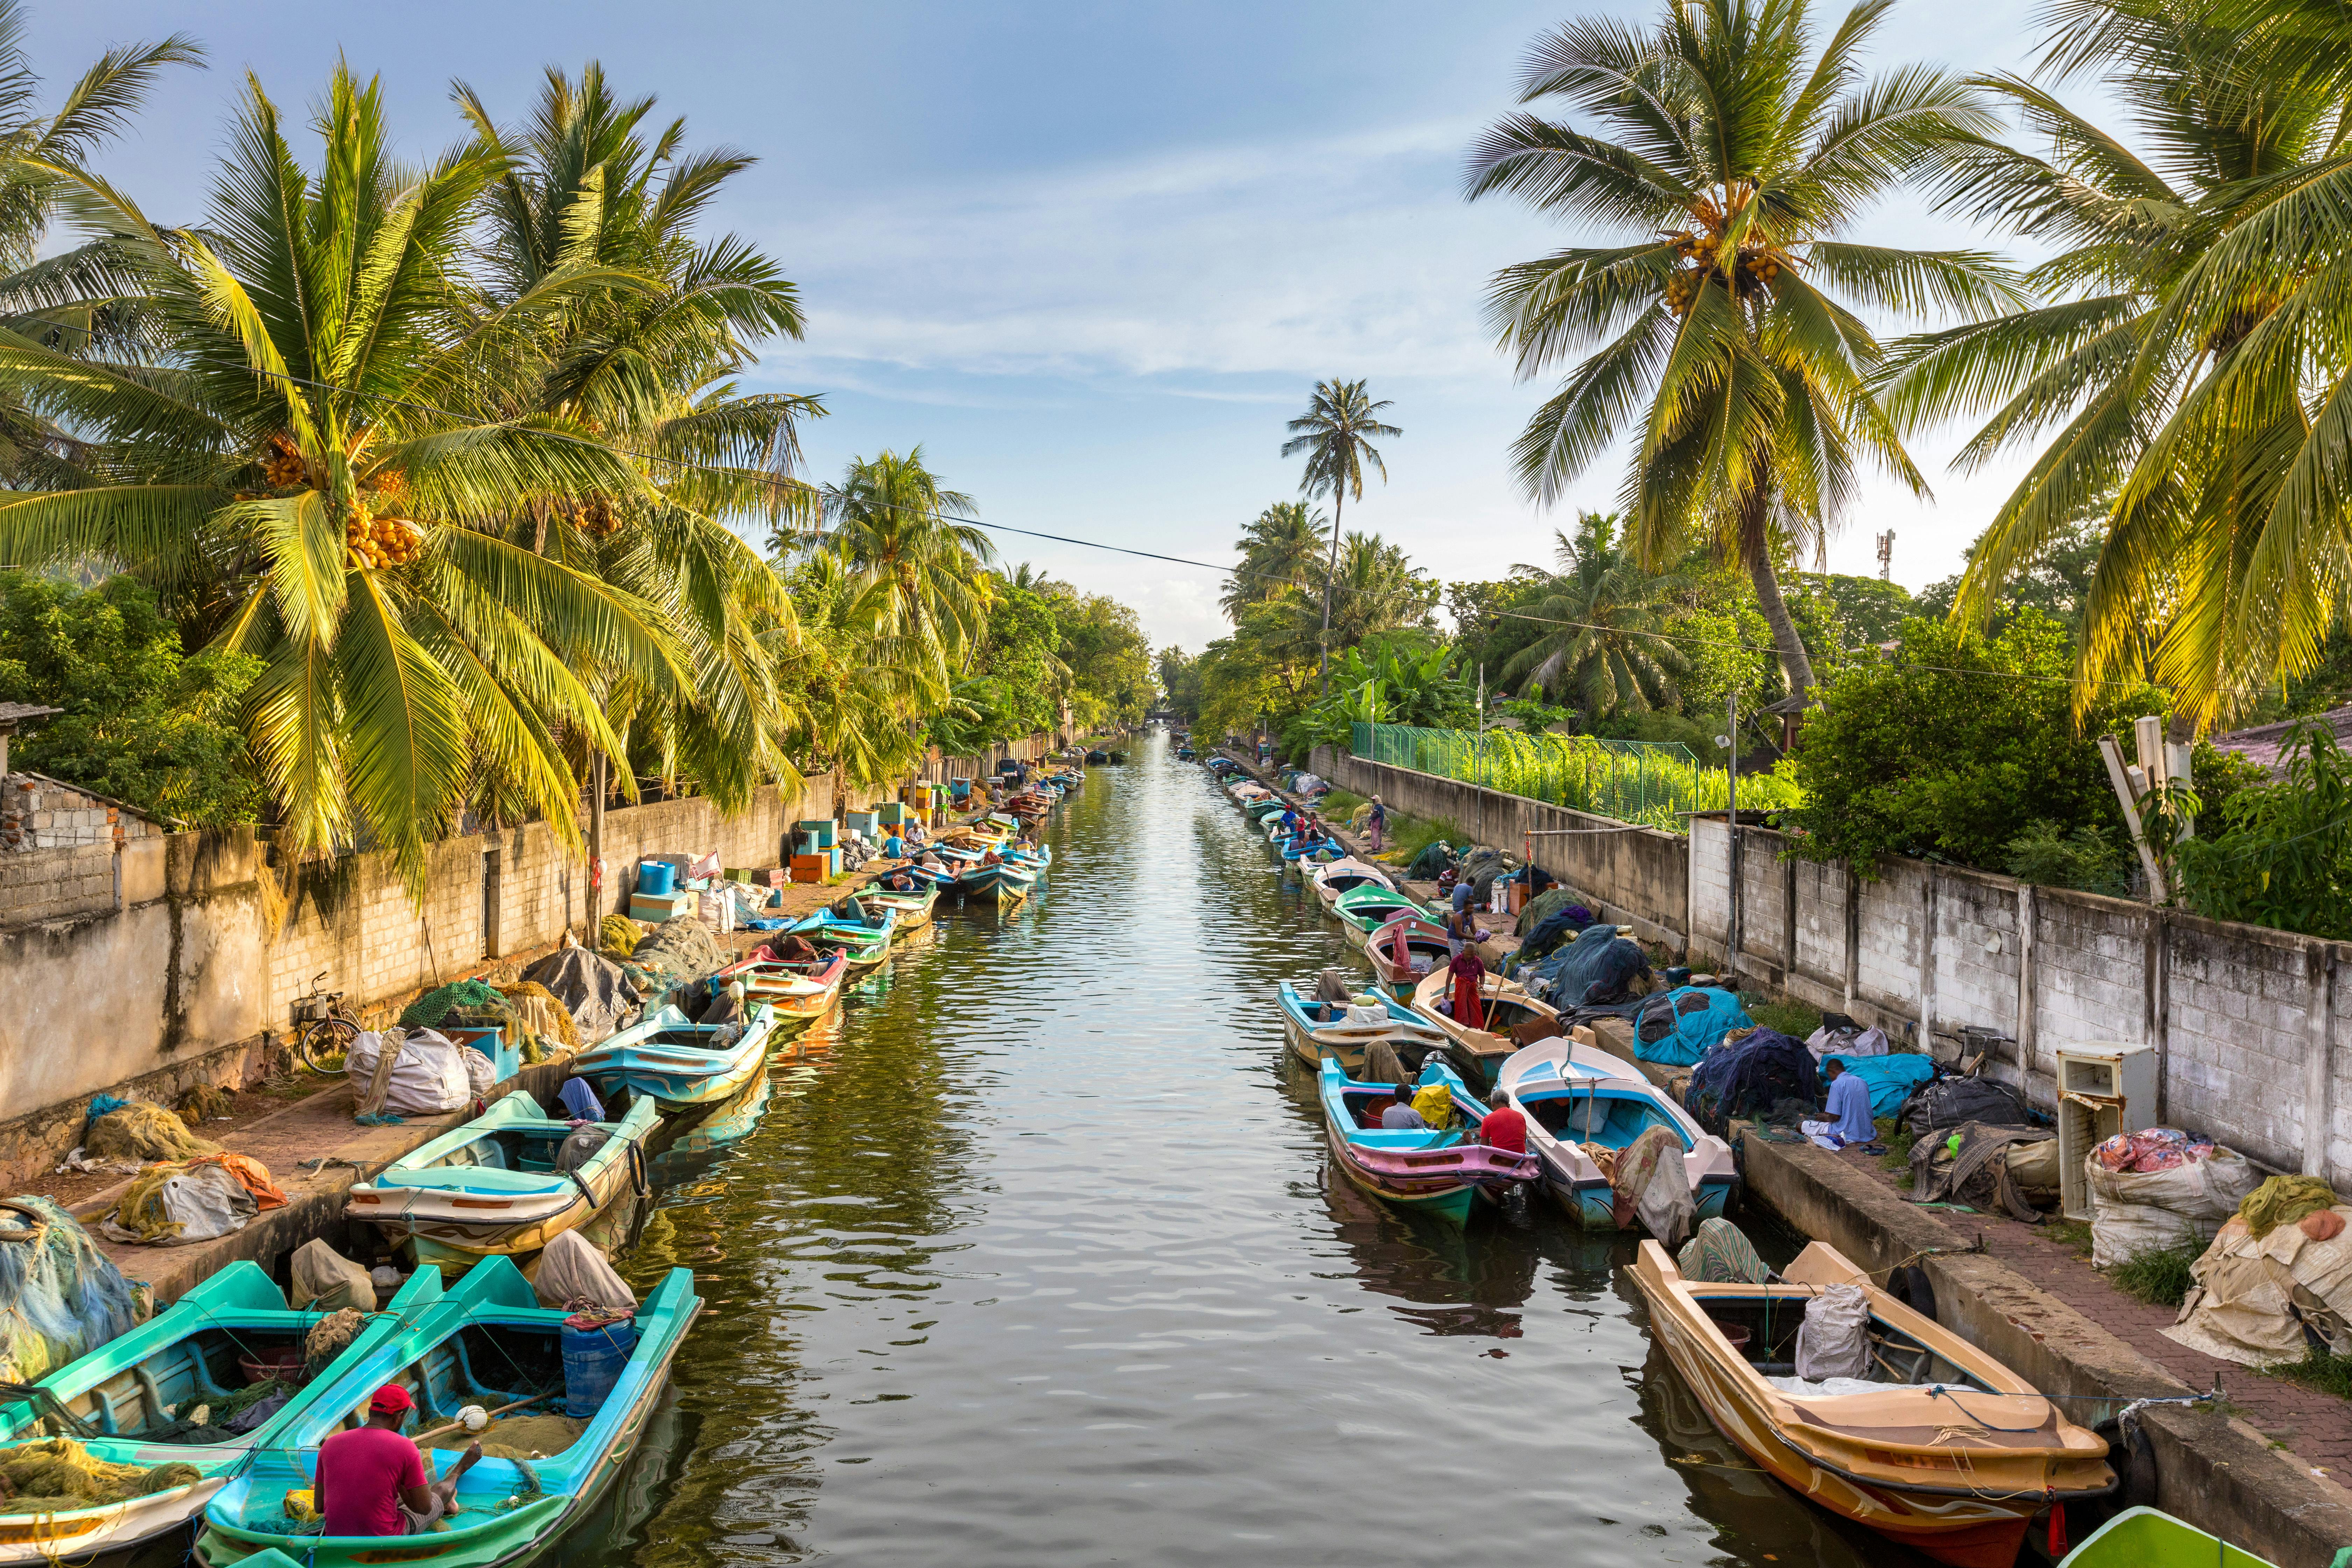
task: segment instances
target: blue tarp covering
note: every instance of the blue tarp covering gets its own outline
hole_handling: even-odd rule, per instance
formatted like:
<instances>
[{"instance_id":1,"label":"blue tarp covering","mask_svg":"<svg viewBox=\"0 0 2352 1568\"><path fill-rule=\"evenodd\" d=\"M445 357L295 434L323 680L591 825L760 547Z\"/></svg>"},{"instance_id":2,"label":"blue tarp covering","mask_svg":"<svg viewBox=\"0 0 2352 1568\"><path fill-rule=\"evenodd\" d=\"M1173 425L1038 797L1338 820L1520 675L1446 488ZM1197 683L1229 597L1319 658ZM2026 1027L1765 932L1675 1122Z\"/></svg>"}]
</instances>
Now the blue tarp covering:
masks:
<instances>
[{"instance_id":1,"label":"blue tarp covering","mask_svg":"<svg viewBox=\"0 0 2352 1568\"><path fill-rule=\"evenodd\" d=\"M1914 1053L1895 1053L1884 1055L1862 1056L1830 1055L1822 1059L1824 1068L1834 1061L1869 1084L1873 1115L1879 1118L1897 1116L1914 1090L1935 1078L1935 1068L1930 1057Z\"/></svg>"},{"instance_id":2,"label":"blue tarp covering","mask_svg":"<svg viewBox=\"0 0 2352 1568\"><path fill-rule=\"evenodd\" d=\"M1609 1000L1622 994L1633 976L1648 971L1647 956L1637 943L1617 935L1613 925L1595 925L1554 954L1531 966L1522 977L1530 989L1554 1007L1563 1009L1591 1001Z\"/></svg>"},{"instance_id":3,"label":"blue tarp covering","mask_svg":"<svg viewBox=\"0 0 2352 1568\"><path fill-rule=\"evenodd\" d=\"M1638 1057L1643 1060L1675 1066L1693 1066L1730 1030L1753 1027L1754 1023L1733 993L1724 989L1685 986L1643 998L1633 1018Z\"/></svg>"}]
</instances>

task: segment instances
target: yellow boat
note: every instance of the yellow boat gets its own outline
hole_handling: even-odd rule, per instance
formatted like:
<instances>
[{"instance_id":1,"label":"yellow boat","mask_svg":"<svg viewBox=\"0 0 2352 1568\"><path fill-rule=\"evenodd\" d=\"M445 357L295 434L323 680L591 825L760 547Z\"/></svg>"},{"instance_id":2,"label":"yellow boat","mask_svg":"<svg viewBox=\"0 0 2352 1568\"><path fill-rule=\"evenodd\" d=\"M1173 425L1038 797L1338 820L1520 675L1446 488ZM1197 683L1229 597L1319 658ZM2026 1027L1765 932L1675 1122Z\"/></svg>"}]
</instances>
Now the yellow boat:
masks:
<instances>
[{"instance_id":1,"label":"yellow boat","mask_svg":"<svg viewBox=\"0 0 2352 1568\"><path fill-rule=\"evenodd\" d=\"M1801 1496L1938 1561L1966 1568L2012 1568L2032 1517L2053 1505L2103 1496L2116 1485L2105 1440L2070 1420L2015 1372L1874 1287L1864 1272L1825 1243L1811 1243L1772 1285L1685 1280L1664 1248L1645 1239L1630 1271L1647 1305L1653 1334L1715 1425L1754 1461ZM1807 1385L1793 1376L1794 1344L1810 1303L1830 1286L1859 1285L1868 1306L1868 1376Z\"/></svg>"}]
</instances>

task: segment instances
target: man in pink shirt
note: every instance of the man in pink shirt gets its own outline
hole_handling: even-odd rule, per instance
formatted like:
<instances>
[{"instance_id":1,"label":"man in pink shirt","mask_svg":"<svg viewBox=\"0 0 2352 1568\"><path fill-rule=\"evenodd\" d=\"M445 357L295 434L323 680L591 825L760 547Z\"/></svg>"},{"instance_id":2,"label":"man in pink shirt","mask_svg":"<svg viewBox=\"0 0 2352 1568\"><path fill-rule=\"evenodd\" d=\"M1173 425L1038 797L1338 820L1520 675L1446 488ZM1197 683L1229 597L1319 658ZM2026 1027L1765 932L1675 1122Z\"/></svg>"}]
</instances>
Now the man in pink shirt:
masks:
<instances>
[{"instance_id":1,"label":"man in pink shirt","mask_svg":"<svg viewBox=\"0 0 2352 1568\"><path fill-rule=\"evenodd\" d=\"M482 1455L479 1443L471 1445L446 1479L430 1485L419 1448L400 1432L414 1406L411 1396L398 1384L386 1384L371 1397L367 1425L331 1435L320 1446L314 1480L314 1500L328 1536L389 1536L421 1533L450 1511L458 1480Z\"/></svg>"}]
</instances>

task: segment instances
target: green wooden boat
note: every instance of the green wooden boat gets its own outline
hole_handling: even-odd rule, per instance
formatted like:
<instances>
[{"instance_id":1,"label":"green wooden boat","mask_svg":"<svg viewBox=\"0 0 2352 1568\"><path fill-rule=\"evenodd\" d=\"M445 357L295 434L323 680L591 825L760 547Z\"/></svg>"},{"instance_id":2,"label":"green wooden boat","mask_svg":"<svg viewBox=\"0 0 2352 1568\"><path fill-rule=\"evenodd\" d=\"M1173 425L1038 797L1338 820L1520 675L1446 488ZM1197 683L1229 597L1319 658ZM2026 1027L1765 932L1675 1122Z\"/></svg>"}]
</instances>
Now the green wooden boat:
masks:
<instances>
[{"instance_id":1,"label":"green wooden boat","mask_svg":"<svg viewBox=\"0 0 2352 1568\"><path fill-rule=\"evenodd\" d=\"M430 1563L436 1568L482 1568L519 1562L555 1541L582 1518L625 1468L667 1382L670 1363L701 1305L689 1269L673 1268L632 1321L636 1343L614 1383L566 1448L523 1459L487 1453L457 1487L458 1510L430 1533L401 1537L332 1537L307 1531L285 1512L288 1495L311 1489L319 1445L332 1432L362 1423L367 1401L379 1386L397 1381L416 1403L410 1436L446 1426L469 1403L490 1410L534 1399L517 1417L541 1415L563 1399L565 1373L561 1343L565 1310L541 1307L520 1272L503 1257L486 1259L403 1331L350 1363L308 1406L290 1430L208 1503L194 1557L206 1568L257 1562L256 1554L275 1548L310 1568L355 1568L388 1563ZM468 1441L461 1431L437 1436L428 1444L428 1470L446 1474ZM500 1421L480 1436L487 1450L499 1447Z\"/></svg>"},{"instance_id":2,"label":"green wooden boat","mask_svg":"<svg viewBox=\"0 0 2352 1568\"><path fill-rule=\"evenodd\" d=\"M1408 916L1423 917L1427 911L1414 900L1392 889L1369 884L1343 891L1330 904L1330 912L1340 921L1352 946L1364 949L1370 935L1393 921Z\"/></svg>"},{"instance_id":3,"label":"green wooden boat","mask_svg":"<svg viewBox=\"0 0 2352 1568\"><path fill-rule=\"evenodd\" d=\"M2084 1539L2063 1561L2059 1568L2274 1568L2270 1563L2154 1508L2142 1506L2126 1509Z\"/></svg>"},{"instance_id":4,"label":"green wooden boat","mask_svg":"<svg viewBox=\"0 0 2352 1568\"><path fill-rule=\"evenodd\" d=\"M893 931L894 940L902 940L930 923L940 890L938 883L927 883L913 891L901 893L881 890L877 884L860 890L856 897L870 910L878 909L898 911Z\"/></svg>"},{"instance_id":5,"label":"green wooden boat","mask_svg":"<svg viewBox=\"0 0 2352 1568\"><path fill-rule=\"evenodd\" d=\"M318 1389L393 1336L403 1316L428 1308L442 1297L438 1273L421 1269L334 1361L248 1431L235 1434L210 1423L210 1413L270 1376L280 1360L291 1362L287 1379L299 1379L305 1338L328 1313L293 1310L266 1272L251 1261L237 1261L207 1279L157 1316L39 1380L41 1394L0 1405L0 1442L11 1447L69 1436L95 1459L152 1468L166 1464L193 1465L199 1479L126 1501L30 1516L0 1515L0 1563L55 1563L63 1554L80 1560L182 1531L257 1451L282 1440ZM209 1417L203 1426L187 1424L200 1410Z\"/></svg>"}]
</instances>

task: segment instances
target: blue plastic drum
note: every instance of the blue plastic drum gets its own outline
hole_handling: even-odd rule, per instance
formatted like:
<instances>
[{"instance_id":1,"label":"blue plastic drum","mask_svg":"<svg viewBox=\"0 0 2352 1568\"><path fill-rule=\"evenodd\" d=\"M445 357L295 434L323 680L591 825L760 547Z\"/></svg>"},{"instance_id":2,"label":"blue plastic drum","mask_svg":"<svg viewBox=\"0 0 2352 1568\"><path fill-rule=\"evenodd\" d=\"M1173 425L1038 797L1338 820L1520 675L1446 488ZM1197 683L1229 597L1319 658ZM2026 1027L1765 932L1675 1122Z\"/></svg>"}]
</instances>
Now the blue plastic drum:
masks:
<instances>
[{"instance_id":1,"label":"blue plastic drum","mask_svg":"<svg viewBox=\"0 0 2352 1568\"><path fill-rule=\"evenodd\" d=\"M564 1375L564 1414L575 1418L592 1418L596 1415L619 1379L634 1350L636 1338L633 1324L625 1319L592 1328L576 1328L567 1320L561 1331L561 1346Z\"/></svg>"}]
</instances>

